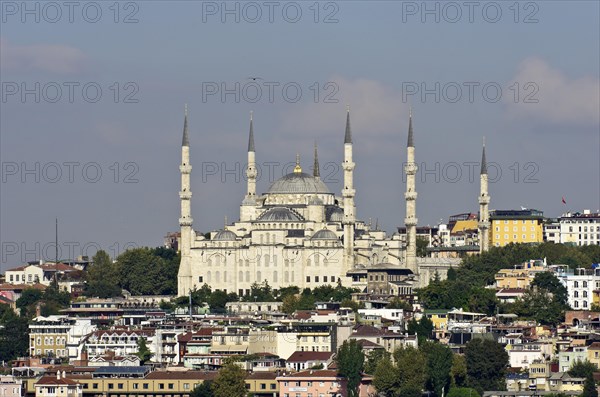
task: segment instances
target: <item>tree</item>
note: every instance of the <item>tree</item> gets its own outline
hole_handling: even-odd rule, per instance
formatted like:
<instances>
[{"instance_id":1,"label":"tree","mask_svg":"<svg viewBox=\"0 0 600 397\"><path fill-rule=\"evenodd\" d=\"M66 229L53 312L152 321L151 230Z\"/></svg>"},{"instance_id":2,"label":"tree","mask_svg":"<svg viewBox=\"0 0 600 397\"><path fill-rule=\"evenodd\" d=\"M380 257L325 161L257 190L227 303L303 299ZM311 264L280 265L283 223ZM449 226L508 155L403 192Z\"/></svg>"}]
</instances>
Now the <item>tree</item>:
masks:
<instances>
[{"instance_id":1,"label":"tree","mask_svg":"<svg viewBox=\"0 0 600 397\"><path fill-rule=\"evenodd\" d=\"M190 395L190 397L214 397L214 395L212 391L212 382L210 381L206 381L206 380L196 386Z\"/></svg>"},{"instance_id":2,"label":"tree","mask_svg":"<svg viewBox=\"0 0 600 397\"><path fill-rule=\"evenodd\" d=\"M424 353L427 359L427 378L426 385L428 390L432 390L436 396L442 396L444 390L448 390L451 382L451 370L453 362L453 352L446 346L436 342L427 341L420 346L420 350Z\"/></svg>"},{"instance_id":3,"label":"tree","mask_svg":"<svg viewBox=\"0 0 600 397\"><path fill-rule=\"evenodd\" d=\"M271 287L265 279L261 284L256 282L251 285L251 290L249 295L245 295L242 299L245 301L271 302L276 300L274 296L273 291Z\"/></svg>"},{"instance_id":4,"label":"tree","mask_svg":"<svg viewBox=\"0 0 600 397\"><path fill-rule=\"evenodd\" d=\"M16 315L12 309L8 305L0 304L0 357L4 360L11 360L27 354L29 345L28 336L28 322L26 317Z\"/></svg>"},{"instance_id":5,"label":"tree","mask_svg":"<svg viewBox=\"0 0 600 397\"><path fill-rule=\"evenodd\" d=\"M288 295L283 298L283 302L281 308L282 313L291 314L296 311L299 304L299 299L294 295Z\"/></svg>"},{"instance_id":6,"label":"tree","mask_svg":"<svg viewBox=\"0 0 600 397\"><path fill-rule=\"evenodd\" d=\"M414 318L409 321L407 328L408 333L412 335L418 335L419 345L431 337L434 328L433 323L430 319L423 315L419 321Z\"/></svg>"},{"instance_id":7,"label":"tree","mask_svg":"<svg viewBox=\"0 0 600 397\"><path fill-rule=\"evenodd\" d=\"M404 300L397 297L395 297L391 299L389 303L386 307L386 309L401 309L405 311L413 311L413 309L412 305L408 302Z\"/></svg>"},{"instance_id":8,"label":"tree","mask_svg":"<svg viewBox=\"0 0 600 397\"><path fill-rule=\"evenodd\" d=\"M219 370L217 375L211 386L214 397L242 397L246 396L247 392L245 380L247 374L242 368L233 362L229 362Z\"/></svg>"},{"instance_id":9,"label":"tree","mask_svg":"<svg viewBox=\"0 0 600 397\"><path fill-rule=\"evenodd\" d=\"M469 386L477 390L480 394L485 390L503 390L506 386L504 378L508 364L508 354L503 346L493 340L477 338L470 341L466 344L465 351L465 357L467 368L467 381Z\"/></svg>"},{"instance_id":10,"label":"tree","mask_svg":"<svg viewBox=\"0 0 600 397\"><path fill-rule=\"evenodd\" d=\"M420 351L412 347L397 348L393 354L400 379L402 379L399 389L408 391L417 389L420 391L424 389L427 369L427 359Z\"/></svg>"},{"instance_id":11,"label":"tree","mask_svg":"<svg viewBox=\"0 0 600 397\"><path fill-rule=\"evenodd\" d=\"M584 385L583 393L580 395L583 397L598 397L598 393L594 379L593 374L591 374L591 373L587 375Z\"/></svg>"},{"instance_id":12,"label":"tree","mask_svg":"<svg viewBox=\"0 0 600 397\"><path fill-rule=\"evenodd\" d=\"M339 349L336 357L337 367L340 374L348 379L348 396L353 397L358 396L358 388L362 377L362 373L364 369L364 364L365 358L360 344L354 339L344 341Z\"/></svg>"},{"instance_id":13,"label":"tree","mask_svg":"<svg viewBox=\"0 0 600 397\"><path fill-rule=\"evenodd\" d=\"M478 397L481 395L475 389L463 387L454 387L449 390L449 391L446 397Z\"/></svg>"},{"instance_id":14,"label":"tree","mask_svg":"<svg viewBox=\"0 0 600 397\"><path fill-rule=\"evenodd\" d=\"M421 236L417 236L416 241L416 255L419 257L428 257L427 248L429 244L429 240Z\"/></svg>"},{"instance_id":15,"label":"tree","mask_svg":"<svg viewBox=\"0 0 600 397\"><path fill-rule=\"evenodd\" d=\"M598 369L595 364L586 359L585 361L578 360L574 362L570 369L569 368L568 374L573 377L584 378L589 377L587 376L592 375Z\"/></svg>"},{"instance_id":16,"label":"tree","mask_svg":"<svg viewBox=\"0 0 600 397\"><path fill-rule=\"evenodd\" d=\"M377 365L373 375L373 385L379 393L385 396L393 396L399 389L401 385L401 381L397 369L393 364L390 358L384 357Z\"/></svg>"},{"instance_id":17,"label":"tree","mask_svg":"<svg viewBox=\"0 0 600 397\"><path fill-rule=\"evenodd\" d=\"M26 288L16 302L16 306L20 311L21 316L31 318L35 313L35 306L42 298L43 292L37 289L31 288Z\"/></svg>"},{"instance_id":18,"label":"tree","mask_svg":"<svg viewBox=\"0 0 600 397\"><path fill-rule=\"evenodd\" d=\"M140 336L137 341L138 353L137 351L136 355L140 360L140 364L142 365L152 358L153 354L149 349L146 344L146 340L145 338Z\"/></svg>"},{"instance_id":19,"label":"tree","mask_svg":"<svg viewBox=\"0 0 600 397\"><path fill-rule=\"evenodd\" d=\"M451 384L452 388L464 388L467 384L467 370L465 357L464 355L454 354L452 359L451 376Z\"/></svg>"},{"instance_id":20,"label":"tree","mask_svg":"<svg viewBox=\"0 0 600 397\"><path fill-rule=\"evenodd\" d=\"M364 368L365 373L373 375L375 372L379 363L385 359L389 360L391 356L389 352L384 349L374 349L367 355Z\"/></svg>"}]
</instances>

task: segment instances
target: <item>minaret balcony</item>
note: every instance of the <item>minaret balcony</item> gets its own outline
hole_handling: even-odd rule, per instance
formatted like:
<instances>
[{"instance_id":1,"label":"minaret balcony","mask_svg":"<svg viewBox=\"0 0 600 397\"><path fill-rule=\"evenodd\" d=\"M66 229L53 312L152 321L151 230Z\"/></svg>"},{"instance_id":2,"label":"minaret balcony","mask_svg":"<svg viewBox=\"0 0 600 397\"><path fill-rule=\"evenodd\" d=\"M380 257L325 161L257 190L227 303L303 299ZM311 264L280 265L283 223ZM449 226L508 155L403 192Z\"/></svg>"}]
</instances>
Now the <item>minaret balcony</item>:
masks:
<instances>
[{"instance_id":1,"label":"minaret balcony","mask_svg":"<svg viewBox=\"0 0 600 397\"><path fill-rule=\"evenodd\" d=\"M355 167L355 163L353 162L348 162L344 161L342 164L342 167L344 171L353 171L353 170Z\"/></svg>"},{"instance_id":2,"label":"minaret balcony","mask_svg":"<svg viewBox=\"0 0 600 397\"><path fill-rule=\"evenodd\" d=\"M179 219L179 225L182 226L192 226L193 220L191 217L182 217L180 218Z\"/></svg>"},{"instance_id":3,"label":"minaret balcony","mask_svg":"<svg viewBox=\"0 0 600 397\"><path fill-rule=\"evenodd\" d=\"M418 169L418 167L416 163L412 162L405 163L404 170L407 175L414 175L417 173Z\"/></svg>"},{"instance_id":4,"label":"minaret balcony","mask_svg":"<svg viewBox=\"0 0 600 397\"><path fill-rule=\"evenodd\" d=\"M179 169L182 174L190 174L192 170L192 166L188 164L189 165L180 165Z\"/></svg>"},{"instance_id":5,"label":"minaret balcony","mask_svg":"<svg viewBox=\"0 0 600 397\"><path fill-rule=\"evenodd\" d=\"M486 196L488 195L484 196L480 196L479 199L479 204L484 205L488 205L490 201L490 196Z\"/></svg>"},{"instance_id":6,"label":"minaret balcony","mask_svg":"<svg viewBox=\"0 0 600 397\"><path fill-rule=\"evenodd\" d=\"M355 196L355 189L351 189L345 188L342 191L342 196L345 198L351 198Z\"/></svg>"},{"instance_id":7,"label":"minaret balcony","mask_svg":"<svg viewBox=\"0 0 600 397\"><path fill-rule=\"evenodd\" d=\"M180 199L186 200L190 200L192 197L192 192L190 191L180 191L179 194Z\"/></svg>"},{"instance_id":8,"label":"minaret balcony","mask_svg":"<svg viewBox=\"0 0 600 397\"><path fill-rule=\"evenodd\" d=\"M418 220L417 218L407 217L404 222L407 227L412 226L416 226L418 222Z\"/></svg>"},{"instance_id":9,"label":"minaret balcony","mask_svg":"<svg viewBox=\"0 0 600 397\"><path fill-rule=\"evenodd\" d=\"M485 221L482 221L478 222L478 228L484 230L488 230L490 227L490 223Z\"/></svg>"},{"instance_id":10,"label":"minaret balcony","mask_svg":"<svg viewBox=\"0 0 600 397\"><path fill-rule=\"evenodd\" d=\"M405 199L408 200L413 200L413 201L417 199L418 193L414 191L410 191L412 192L405 192L404 195Z\"/></svg>"}]
</instances>

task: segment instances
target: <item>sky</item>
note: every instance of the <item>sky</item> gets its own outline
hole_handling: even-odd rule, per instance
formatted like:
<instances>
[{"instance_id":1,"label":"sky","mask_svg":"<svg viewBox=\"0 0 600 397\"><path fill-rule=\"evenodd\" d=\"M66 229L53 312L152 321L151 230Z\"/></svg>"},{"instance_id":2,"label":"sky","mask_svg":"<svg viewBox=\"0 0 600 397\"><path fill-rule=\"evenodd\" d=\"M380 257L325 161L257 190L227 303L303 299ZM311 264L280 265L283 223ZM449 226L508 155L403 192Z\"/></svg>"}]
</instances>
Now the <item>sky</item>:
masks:
<instances>
[{"instance_id":1,"label":"sky","mask_svg":"<svg viewBox=\"0 0 600 397\"><path fill-rule=\"evenodd\" d=\"M178 230L181 147L184 105L189 107L194 229L204 232L222 228L226 216L229 222L239 219L239 207L246 190L245 173L249 115L253 111L257 164L261 171L257 191L266 192L271 182L290 171L298 153L305 172L311 172L313 145L318 144L322 178L338 196L342 187L342 161L346 105L350 106L354 150L357 217L392 233L404 222L404 168L409 110L412 106L417 164L417 213L420 225L434 225L454 214L478 211L478 170L484 136L490 171L491 209L535 208L554 218L565 212L600 209L600 3L596 1L451 2L373 1L222 2L202 1L106 1L40 2L0 1L0 149L2 174L0 197L1 271L38 259L54 260L55 221L58 217L60 259L93 254L101 247L114 257L129 247L162 245L165 233Z\"/></svg>"}]
</instances>

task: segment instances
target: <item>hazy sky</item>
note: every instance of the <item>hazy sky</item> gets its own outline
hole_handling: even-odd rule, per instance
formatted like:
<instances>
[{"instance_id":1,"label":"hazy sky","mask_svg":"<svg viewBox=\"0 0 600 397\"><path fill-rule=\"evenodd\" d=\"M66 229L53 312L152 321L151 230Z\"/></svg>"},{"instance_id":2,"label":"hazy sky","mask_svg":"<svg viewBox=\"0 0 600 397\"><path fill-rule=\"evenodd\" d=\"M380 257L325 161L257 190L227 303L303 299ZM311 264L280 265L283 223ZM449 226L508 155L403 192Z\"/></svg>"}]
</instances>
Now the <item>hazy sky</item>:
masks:
<instances>
[{"instance_id":1,"label":"hazy sky","mask_svg":"<svg viewBox=\"0 0 600 397\"><path fill-rule=\"evenodd\" d=\"M128 245L159 246L167 232L178 230L181 139L184 103L189 103L194 228L202 232L222 227L224 217L236 221L246 187L244 178L249 112L254 111L257 162L264 172L257 189L264 193L273 179L282 175L299 152L304 169L311 171L313 143L318 142L322 177L336 194L341 191L345 105L350 104L356 165L355 178L357 214L362 220L376 219L389 233L404 222L402 165L404 161L409 105L413 107L416 153L419 166L417 211L420 225L434 224L454 213L477 211L478 178L470 173L480 162L482 137L486 137L491 183L491 209L538 208L548 216L559 216L563 211L600 208L600 158L599 5L598 1L464 2L339 1L335 2L207 2L195 1L1 2L0 34L1 110L0 119L2 168L1 213L2 271L28 260L54 258L54 220L58 216L61 258L93 252L100 246L114 256Z\"/></svg>"}]
</instances>

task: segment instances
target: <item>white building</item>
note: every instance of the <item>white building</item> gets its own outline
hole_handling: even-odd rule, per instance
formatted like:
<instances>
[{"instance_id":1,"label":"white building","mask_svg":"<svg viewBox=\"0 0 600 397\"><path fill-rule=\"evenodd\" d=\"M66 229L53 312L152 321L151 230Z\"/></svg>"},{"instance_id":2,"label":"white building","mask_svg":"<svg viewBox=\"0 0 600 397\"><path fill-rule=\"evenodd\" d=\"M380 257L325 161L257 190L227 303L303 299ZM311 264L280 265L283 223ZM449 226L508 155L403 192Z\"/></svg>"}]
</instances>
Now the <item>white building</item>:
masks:
<instances>
[{"instance_id":1,"label":"white building","mask_svg":"<svg viewBox=\"0 0 600 397\"><path fill-rule=\"evenodd\" d=\"M584 210L583 213L565 213L560 219L560 243L572 243L580 246L583 245L600 245L600 213L593 213L589 210Z\"/></svg>"},{"instance_id":2,"label":"white building","mask_svg":"<svg viewBox=\"0 0 600 397\"><path fill-rule=\"evenodd\" d=\"M83 385L71 379L67 379L64 372L57 371L57 377L49 376L43 376L35 385L35 397L83 397Z\"/></svg>"},{"instance_id":3,"label":"white building","mask_svg":"<svg viewBox=\"0 0 600 397\"><path fill-rule=\"evenodd\" d=\"M21 381L13 376L7 375L0 375L0 396L5 397L21 397L22 384Z\"/></svg>"},{"instance_id":4,"label":"white building","mask_svg":"<svg viewBox=\"0 0 600 397\"><path fill-rule=\"evenodd\" d=\"M565 286L568 292L568 303L574 310L587 310L591 308L593 300L593 291L599 289L600 289L600 269L585 269L580 268L573 272L572 270L558 269L563 271L556 272L557 276Z\"/></svg>"},{"instance_id":5,"label":"white building","mask_svg":"<svg viewBox=\"0 0 600 397\"><path fill-rule=\"evenodd\" d=\"M50 355L56 357L63 357L71 359L75 359L79 357L81 351L82 341L87 334L95 330L95 326L91 326L91 320L87 319L76 319L58 315L52 315L47 317L39 316L33 319L29 325L29 352L31 357L35 356Z\"/></svg>"},{"instance_id":6,"label":"white building","mask_svg":"<svg viewBox=\"0 0 600 397\"><path fill-rule=\"evenodd\" d=\"M274 289L295 285L303 289L325 285L366 286L366 276L352 276L347 273L382 263L386 263L410 270L421 286L426 285L436 272L444 279L449 267L459 263L442 263L435 259L417 260L414 230L416 226L416 190L413 182L416 169L414 158L415 151L411 117L407 151L408 163L415 166L404 169L408 176L406 199L407 205L406 223L410 232L405 243L398 234L389 237L384 231L371 230L370 225L356 218L355 213L353 175L353 147L349 110L347 114L342 167L344 174L344 188L339 196L333 193L321 179L316 146L311 174L305 172L297 155L294 171L273 182L264 194L257 194L257 172L253 122L251 116L248 146L247 193L240 206L240 220L212 233L206 238L192 229L190 143L186 110L182 144L181 181L180 201L181 207L181 238L180 242L181 262L178 277L178 295L183 296L207 283L214 289L245 295L249 294L253 283L267 282Z\"/></svg>"}]
</instances>

